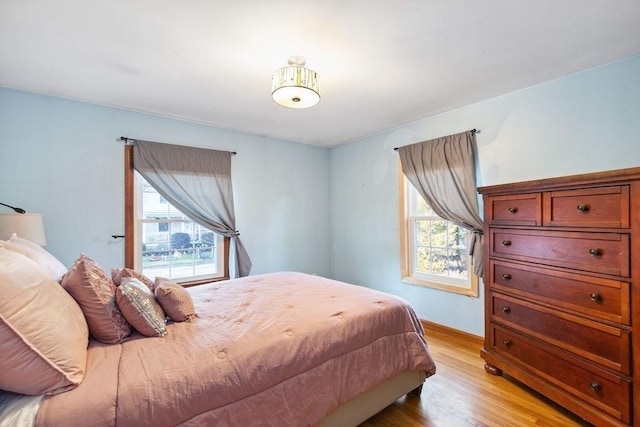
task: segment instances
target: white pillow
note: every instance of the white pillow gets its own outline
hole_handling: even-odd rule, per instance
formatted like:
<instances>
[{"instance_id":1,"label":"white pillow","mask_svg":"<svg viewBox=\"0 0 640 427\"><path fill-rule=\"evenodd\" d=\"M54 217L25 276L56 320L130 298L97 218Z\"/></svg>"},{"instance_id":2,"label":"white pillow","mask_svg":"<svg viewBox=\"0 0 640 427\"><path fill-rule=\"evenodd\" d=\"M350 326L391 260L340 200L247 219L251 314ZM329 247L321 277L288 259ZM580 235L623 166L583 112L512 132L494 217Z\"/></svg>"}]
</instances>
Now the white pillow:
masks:
<instances>
[{"instance_id":1,"label":"white pillow","mask_svg":"<svg viewBox=\"0 0 640 427\"><path fill-rule=\"evenodd\" d=\"M60 284L63 275L67 272L67 268L55 257L40 246L26 239L18 237L15 232L7 242L0 241L0 245L12 251L19 253L28 257L47 270L52 278Z\"/></svg>"}]
</instances>

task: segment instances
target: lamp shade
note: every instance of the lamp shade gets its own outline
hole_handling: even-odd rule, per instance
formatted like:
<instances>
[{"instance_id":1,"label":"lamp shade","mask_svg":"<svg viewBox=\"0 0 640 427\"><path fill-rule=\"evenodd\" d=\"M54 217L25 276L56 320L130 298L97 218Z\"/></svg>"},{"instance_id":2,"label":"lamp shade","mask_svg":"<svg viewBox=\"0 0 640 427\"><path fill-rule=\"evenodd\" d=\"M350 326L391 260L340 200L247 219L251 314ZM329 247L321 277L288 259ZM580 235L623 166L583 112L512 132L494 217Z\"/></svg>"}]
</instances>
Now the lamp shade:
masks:
<instances>
[{"instance_id":1,"label":"lamp shade","mask_svg":"<svg viewBox=\"0 0 640 427\"><path fill-rule=\"evenodd\" d=\"M20 237L28 240L41 246L47 245L44 229L43 220L41 214L33 213L25 213L23 214L11 213L9 214L0 214L0 240L8 240L14 232Z\"/></svg>"},{"instance_id":2,"label":"lamp shade","mask_svg":"<svg viewBox=\"0 0 640 427\"><path fill-rule=\"evenodd\" d=\"M299 109L312 107L320 101L319 86L319 80L316 72L304 67L306 62L304 58L300 56L293 56L288 60L289 66L278 69L272 76L272 97L275 102L285 107Z\"/></svg>"}]
</instances>

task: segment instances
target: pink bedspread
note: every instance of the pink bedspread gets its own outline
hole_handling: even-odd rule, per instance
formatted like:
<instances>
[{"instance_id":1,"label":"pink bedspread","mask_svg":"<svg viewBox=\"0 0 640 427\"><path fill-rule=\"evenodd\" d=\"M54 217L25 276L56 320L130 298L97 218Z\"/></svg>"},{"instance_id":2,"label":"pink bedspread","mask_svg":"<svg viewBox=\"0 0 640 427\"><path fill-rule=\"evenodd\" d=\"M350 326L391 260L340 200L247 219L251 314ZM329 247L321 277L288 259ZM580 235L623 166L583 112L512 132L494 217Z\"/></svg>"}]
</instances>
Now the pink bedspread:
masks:
<instances>
[{"instance_id":1,"label":"pink bedspread","mask_svg":"<svg viewBox=\"0 0 640 427\"><path fill-rule=\"evenodd\" d=\"M37 426L147 426L199 425L206 426L313 426L344 402L406 370L423 370L430 376L436 370L422 335L422 328L412 309L402 299L366 288L299 273L286 272L254 276L190 288L199 317L192 323L171 323L165 338L148 338L136 335L126 343L111 345L90 341L87 376L79 387L69 392L47 397L38 413Z\"/></svg>"}]
</instances>

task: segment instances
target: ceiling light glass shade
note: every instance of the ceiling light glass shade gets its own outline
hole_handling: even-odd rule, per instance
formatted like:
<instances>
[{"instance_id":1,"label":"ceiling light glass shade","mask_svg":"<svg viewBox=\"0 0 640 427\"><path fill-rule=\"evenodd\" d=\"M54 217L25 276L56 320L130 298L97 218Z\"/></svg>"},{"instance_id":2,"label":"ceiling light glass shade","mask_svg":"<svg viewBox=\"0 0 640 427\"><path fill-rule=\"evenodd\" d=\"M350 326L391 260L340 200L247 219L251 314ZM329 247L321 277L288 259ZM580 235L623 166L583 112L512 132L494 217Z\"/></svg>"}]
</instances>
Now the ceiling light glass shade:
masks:
<instances>
[{"instance_id":1,"label":"ceiling light glass shade","mask_svg":"<svg viewBox=\"0 0 640 427\"><path fill-rule=\"evenodd\" d=\"M304 57L294 56L289 59L289 66L281 68L275 72L272 77L272 97L275 102L285 107L298 109L311 107L315 105L320 101L319 80L316 72L304 67L305 63Z\"/></svg>"},{"instance_id":2,"label":"ceiling light glass shade","mask_svg":"<svg viewBox=\"0 0 640 427\"><path fill-rule=\"evenodd\" d=\"M14 232L19 237L26 239L41 246L47 246L42 215L35 213L26 213L22 214L12 213L10 214L0 214L0 240L9 240Z\"/></svg>"}]
</instances>

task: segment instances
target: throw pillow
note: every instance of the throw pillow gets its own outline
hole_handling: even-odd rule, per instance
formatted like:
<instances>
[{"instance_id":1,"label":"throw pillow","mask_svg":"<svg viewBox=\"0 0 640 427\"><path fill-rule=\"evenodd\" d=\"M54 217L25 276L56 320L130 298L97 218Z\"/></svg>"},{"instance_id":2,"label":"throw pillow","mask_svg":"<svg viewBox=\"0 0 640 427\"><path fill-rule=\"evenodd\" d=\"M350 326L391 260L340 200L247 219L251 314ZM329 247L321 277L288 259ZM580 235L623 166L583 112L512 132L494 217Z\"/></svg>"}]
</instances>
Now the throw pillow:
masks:
<instances>
[{"instance_id":1,"label":"throw pillow","mask_svg":"<svg viewBox=\"0 0 640 427\"><path fill-rule=\"evenodd\" d=\"M175 322L192 321L197 317L191 296L187 290L180 285L165 278L157 277L155 284L155 294L158 301L169 318Z\"/></svg>"},{"instance_id":2,"label":"throw pillow","mask_svg":"<svg viewBox=\"0 0 640 427\"><path fill-rule=\"evenodd\" d=\"M84 378L87 358L88 332L87 324L79 305L49 275L46 270L26 256L0 247L0 332L0 389L27 395L54 394L76 387Z\"/></svg>"},{"instance_id":3,"label":"throw pillow","mask_svg":"<svg viewBox=\"0 0 640 427\"><path fill-rule=\"evenodd\" d=\"M126 277L123 278L120 286L116 288L116 296L118 305L123 314L130 324L141 334L147 336L165 336L167 332L166 326L165 313L153 294L147 286L137 279Z\"/></svg>"},{"instance_id":4,"label":"throw pillow","mask_svg":"<svg viewBox=\"0 0 640 427\"><path fill-rule=\"evenodd\" d=\"M141 273L135 270L127 268L120 269L111 269L111 277L113 282L116 286L120 286L122 279L128 277L137 279L143 283L152 291L154 287L154 282L150 279Z\"/></svg>"},{"instance_id":5,"label":"throw pillow","mask_svg":"<svg viewBox=\"0 0 640 427\"><path fill-rule=\"evenodd\" d=\"M96 339L105 343L117 343L125 339L131 332L130 326L120 311L116 301L115 292L115 287L102 268L93 260L82 254L62 279L62 285L79 304L86 318L91 335Z\"/></svg>"}]
</instances>

